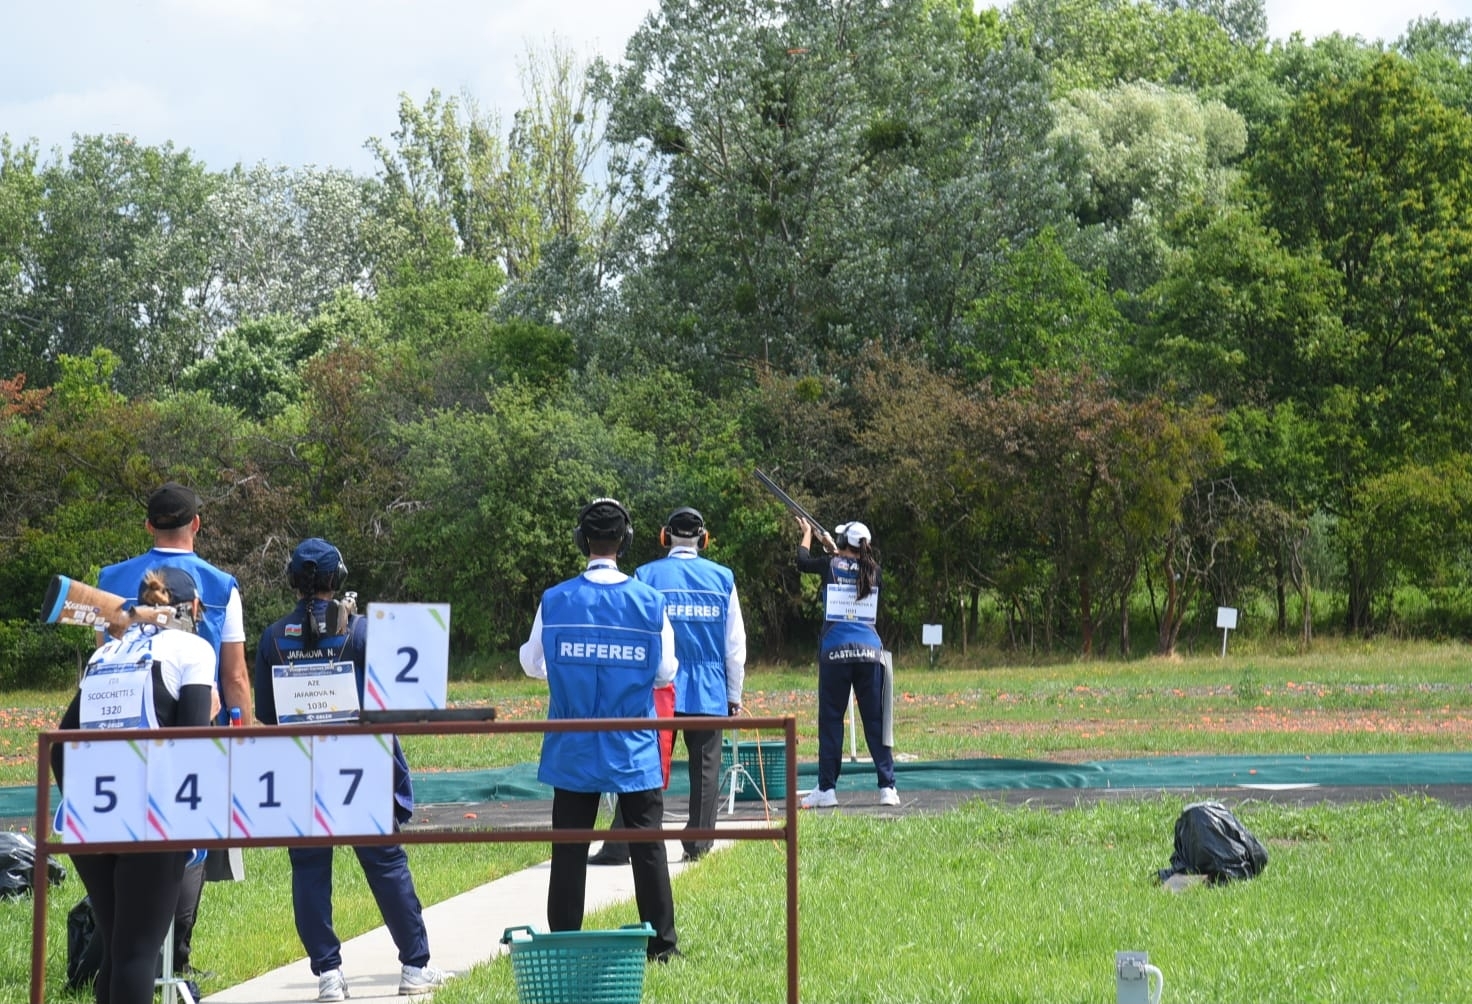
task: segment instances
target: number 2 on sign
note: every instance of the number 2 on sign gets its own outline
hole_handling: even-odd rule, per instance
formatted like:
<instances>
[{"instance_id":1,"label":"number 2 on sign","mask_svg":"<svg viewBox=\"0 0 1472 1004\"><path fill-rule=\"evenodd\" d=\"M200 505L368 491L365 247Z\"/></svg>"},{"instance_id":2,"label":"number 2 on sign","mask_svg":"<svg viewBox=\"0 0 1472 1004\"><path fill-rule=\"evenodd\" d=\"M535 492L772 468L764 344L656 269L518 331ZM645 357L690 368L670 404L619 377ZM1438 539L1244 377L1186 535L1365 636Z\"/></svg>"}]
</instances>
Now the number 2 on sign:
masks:
<instances>
[{"instance_id":1,"label":"number 2 on sign","mask_svg":"<svg viewBox=\"0 0 1472 1004\"><path fill-rule=\"evenodd\" d=\"M406 646L398 649L398 655L407 655L407 661L403 668L399 671L395 678L397 682L415 684L419 683L419 678L410 674L418 660L418 652L416 648Z\"/></svg>"}]
</instances>

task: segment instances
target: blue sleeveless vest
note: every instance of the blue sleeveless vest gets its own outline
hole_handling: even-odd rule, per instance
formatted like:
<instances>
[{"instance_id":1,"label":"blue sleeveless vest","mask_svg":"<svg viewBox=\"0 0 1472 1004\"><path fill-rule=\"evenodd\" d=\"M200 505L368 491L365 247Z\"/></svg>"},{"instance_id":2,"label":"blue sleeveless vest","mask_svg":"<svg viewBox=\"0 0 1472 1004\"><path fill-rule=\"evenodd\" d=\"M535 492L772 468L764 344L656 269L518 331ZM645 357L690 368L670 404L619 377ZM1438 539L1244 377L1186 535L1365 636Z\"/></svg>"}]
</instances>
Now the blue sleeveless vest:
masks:
<instances>
[{"instance_id":1,"label":"blue sleeveless vest","mask_svg":"<svg viewBox=\"0 0 1472 1004\"><path fill-rule=\"evenodd\" d=\"M702 557L667 557L640 566L635 573L636 578L658 589L664 596L666 613L672 625L680 667L675 679L677 711L690 714L725 716L727 712L725 653L728 609L735 577L730 569Z\"/></svg>"},{"instance_id":2,"label":"blue sleeveless vest","mask_svg":"<svg viewBox=\"0 0 1472 1004\"><path fill-rule=\"evenodd\" d=\"M882 662L882 642L873 625L857 621L845 621L825 620L821 633L819 662ZM857 563L849 558L834 556L830 561L829 569L823 580L840 584L857 585ZM879 590L879 581L876 573L875 590Z\"/></svg>"},{"instance_id":3,"label":"blue sleeveless vest","mask_svg":"<svg viewBox=\"0 0 1472 1004\"><path fill-rule=\"evenodd\" d=\"M130 600L129 606L136 604L138 586L147 571L162 566L185 568L200 582L200 598L204 605L203 618L197 626L197 633L211 644L216 656L216 677L218 681L221 640L228 601L232 590L237 588L236 579L193 553L173 553L153 549L134 558L103 568L99 576L98 588Z\"/></svg>"},{"instance_id":4,"label":"blue sleeveless vest","mask_svg":"<svg viewBox=\"0 0 1472 1004\"><path fill-rule=\"evenodd\" d=\"M661 657L664 598L657 590L632 578L620 583L596 583L581 575L546 590L541 601L542 637L550 695L548 719L617 718L654 718L653 687ZM631 792L662 788L663 780L656 729L644 729L628 732L574 732L545 734L537 779L554 787L577 792Z\"/></svg>"}]
</instances>

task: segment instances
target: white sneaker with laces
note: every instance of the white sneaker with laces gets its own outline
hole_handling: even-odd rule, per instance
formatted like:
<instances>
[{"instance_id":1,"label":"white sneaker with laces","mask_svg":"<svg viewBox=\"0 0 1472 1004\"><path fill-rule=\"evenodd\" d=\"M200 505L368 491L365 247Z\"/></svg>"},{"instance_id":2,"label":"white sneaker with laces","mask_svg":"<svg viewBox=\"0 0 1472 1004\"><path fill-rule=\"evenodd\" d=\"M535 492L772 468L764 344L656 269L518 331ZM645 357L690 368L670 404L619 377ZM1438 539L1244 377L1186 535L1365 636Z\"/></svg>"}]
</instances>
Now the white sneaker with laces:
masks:
<instances>
[{"instance_id":1,"label":"white sneaker with laces","mask_svg":"<svg viewBox=\"0 0 1472 1004\"><path fill-rule=\"evenodd\" d=\"M822 789L814 788L802 799L801 808L814 808L837 807L836 789Z\"/></svg>"},{"instance_id":2,"label":"white sneaker with laces","mask_svg":"<svg viewBox=\"0 0 1472 1004\"><path fill-rule=\"evenodd\" d=\"M901 802L895 787L884 787L879 789L879 804L882 806L899 806Z\"/></svg>"},{"instance_id":3,"label":"white sneaker with laces","mask_svg":"<svg viewBox=\"0 0 1472 1004\"><path fill-rule=\"evenodd\" d=\"M340 967L322 972L319 976L319 992L317 1000L321 1002L342 1002L350 996L343 972Z\"/></svg>"},{"instance_id":4,"label":"white sneaker with laces","mask_svg":"<svg viewBox=\"0 0 1472 1004\"><path fill-rule=\"evenodd\" d=\"M445 984L452 974L430 965L419 967L404 965L402 969L401 980L398 991L400 995L415 995L429 993Z\"/></svg>"}]
</instances>

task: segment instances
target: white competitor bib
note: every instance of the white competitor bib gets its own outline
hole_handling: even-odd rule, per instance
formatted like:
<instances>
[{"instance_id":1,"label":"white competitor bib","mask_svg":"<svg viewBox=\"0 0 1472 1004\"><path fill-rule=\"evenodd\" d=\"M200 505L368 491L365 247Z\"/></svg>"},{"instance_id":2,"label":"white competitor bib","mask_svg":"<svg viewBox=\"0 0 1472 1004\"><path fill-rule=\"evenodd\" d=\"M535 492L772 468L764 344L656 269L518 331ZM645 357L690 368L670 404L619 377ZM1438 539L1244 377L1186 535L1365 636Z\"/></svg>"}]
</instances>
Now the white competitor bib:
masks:
<instances>
[{"instance_id":1,"label":"white competitor bib","mask_svg":"<svg viewBox=\"0 0 1472 1004\"><path fill-rule=\"evenodd\" d=\"M351 722L358 720L360 707L354 667L351 661L315 662L316 661L272 666L272 683L279 724Z\"/></svg>"},{"instance_id":2,"label":"white competitor bib","mask_svg":"<svg viewBox=\"0 0 1472 1004\"><path fill-rule=\"evenodd\" d=\"M828 620L856 622L871 624L876 623L879 590L875 588L862 600L858 599L856 585L835 583L826 586L825 607L825 616Z\"/></svg>"},{"instance_id":3,"label":"white competitor bib","mask_svg":"<svg viewBox=\"0 0 1472 1004\"><path fill-rule=\"evenodd\" d=\"M149 724L148 708L152 698L152 668L154 660L149 650L125 661L104 661L88 667L81 684L81 698L79 706L80 726L86 729L148 728Z\"/></svg>"}]
</instances>

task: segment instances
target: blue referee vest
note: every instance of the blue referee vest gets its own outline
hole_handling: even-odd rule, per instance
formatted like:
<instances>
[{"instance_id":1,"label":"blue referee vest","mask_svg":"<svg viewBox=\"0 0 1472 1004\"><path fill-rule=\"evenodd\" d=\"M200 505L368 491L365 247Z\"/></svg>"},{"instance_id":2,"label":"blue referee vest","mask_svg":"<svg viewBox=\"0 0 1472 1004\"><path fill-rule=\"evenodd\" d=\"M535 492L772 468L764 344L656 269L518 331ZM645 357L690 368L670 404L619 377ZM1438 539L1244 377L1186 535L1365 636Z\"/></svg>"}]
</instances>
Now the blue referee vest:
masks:
<instances>
[{"instance_id":1,"label":"blue referee vest","mask_svg":"<svg viewBox=\"0 0 1472 1004\"><path fill-rule=\"evenodd\" d=\"M99 575L98 588L129 600L129 607L137 603L137 589L147 571L162 566L185 568L200 582L201 591L200 598L204 605L203 617L197 626L197 634L209 642L216 656L216 679L218 684L221 638L230 594L237 586L236 579L193 553L173 553L153 549L139 556L103 568Z\"/></svg>"},{"instance_id":2,"label":"blue referee vest","mask_svg":"<svg viewBox=\"0 0 1472 1004\"><path fill-rule=\"evenodd\" d=\"M665 599L657 590L632 578L620 583L596 583L582 575L547 589L541 600L542 638L549 688L549 719L622 718L654 718L653 687L661 657ZM663 780L656 729L625 732L573 732L545 734L538 772L539 781L557 788L580 792L631 792L662 788Z\"/></svg>"},{"instance_id":3,"label":"blue referee vest","mask_svg":"<svg viewBox=\"0 0 1472 1004\"><path fill-rule=\"evenodd\" d=\"M725 658L727 622L734 577L730 569L703 557L684 558L667 556L638 567L635 577L658 589L664 596L666 613L674 630L679 668L676 678L676 711L689 714L725 716L728 712Z\"/></svg>"}]
</instances>

